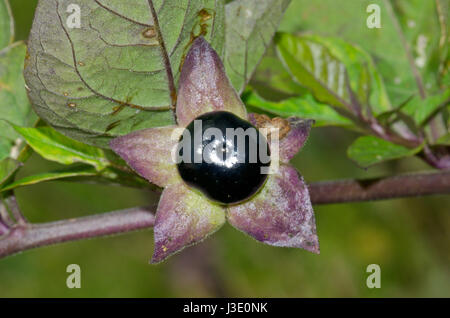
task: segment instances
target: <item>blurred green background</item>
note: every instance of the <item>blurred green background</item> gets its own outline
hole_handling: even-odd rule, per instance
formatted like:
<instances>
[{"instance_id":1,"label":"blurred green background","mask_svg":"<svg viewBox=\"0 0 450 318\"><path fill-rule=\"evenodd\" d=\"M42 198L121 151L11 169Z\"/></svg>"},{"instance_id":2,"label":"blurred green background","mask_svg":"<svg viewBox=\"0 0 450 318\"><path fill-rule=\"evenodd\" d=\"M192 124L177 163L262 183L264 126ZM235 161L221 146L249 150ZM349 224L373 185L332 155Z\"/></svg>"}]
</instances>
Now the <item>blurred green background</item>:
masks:
<instances>
[{"instance_id":1,"label":"blurred green background","mask_svg":"<svg viewBox=\"0 0 450 318\"><path fill-rule=\"evenodd\" d=\"M0 297L194 297L207 296L254 297L450 297L450 199L447 195L434 197L394 200L379 202L315 206L317 225L322 254L317 255L301 250L270 247L256 242L228 225L201 244L187 249L159 265L154 266L147 264L153 249L152 231L145 231L119 236L71 243L30 251L0 261ZM18 201L31 222L44 222L75 217L145 204L154 199L151 194L129 189L70 183L47 183L17 190ZM362 178L430 169L416 157L388 163L365 170L356 167L346 156L345 151L356 135L338 128L317 128L312 130L309 143L292 161L308 182L333 179L358 177ZM317 6L310 5L308 10L303 10L305 1L294 0L281 25L281 30L292 32L311 30L321 34L339 34L345 39L361 45L372 53L393 54L398 43L377 44L372 41L359 42L365 35L353 31L365 28L366 11L362 1L348 1L349 7L338 7L331 1L317 1ZM26 40L32 21L36 0L10 0L16 21L16 38ZM71 289L66 288L66 267L73 263L81 265L82 289ZM381 265L381 289L366 288L366 266L373 263ZM55 167L35 154L18 177ZM339 22L346 16L346 25ZM390 67L380 62L379 67ZM384 32L380 29L373 32Z\"/></svg>"}]
</instances>

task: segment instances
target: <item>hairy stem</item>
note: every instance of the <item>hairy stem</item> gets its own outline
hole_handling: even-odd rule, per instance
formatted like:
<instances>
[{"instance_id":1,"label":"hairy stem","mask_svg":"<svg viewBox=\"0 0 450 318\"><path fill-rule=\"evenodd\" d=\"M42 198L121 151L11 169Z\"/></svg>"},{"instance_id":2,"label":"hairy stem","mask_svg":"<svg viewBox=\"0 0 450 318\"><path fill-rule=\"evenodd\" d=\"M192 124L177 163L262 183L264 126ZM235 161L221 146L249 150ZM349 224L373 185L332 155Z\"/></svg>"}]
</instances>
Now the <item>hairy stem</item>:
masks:
<instances>
[{"instance_id":1,"label":"hairy stem","mask_svg":"<svg viewBox=\"0 0 450 318\"><path fill-rule=\"evenodd\" d=\"M5 224L1 223L4 236L0 233L0 258L21 252L30 249L64 242L124 233L153 227L155 220L154 214L156 207L145 208L138 207L130 209L67 220L40 224L16 224L10 227ZM450 194L450 170L434 173L413 174L363 180L341 180L311 183L309 187L311 198L313 204L323 204L379 200L406 197L412 197L436 194Z\"/></svg>"}]
</instances>

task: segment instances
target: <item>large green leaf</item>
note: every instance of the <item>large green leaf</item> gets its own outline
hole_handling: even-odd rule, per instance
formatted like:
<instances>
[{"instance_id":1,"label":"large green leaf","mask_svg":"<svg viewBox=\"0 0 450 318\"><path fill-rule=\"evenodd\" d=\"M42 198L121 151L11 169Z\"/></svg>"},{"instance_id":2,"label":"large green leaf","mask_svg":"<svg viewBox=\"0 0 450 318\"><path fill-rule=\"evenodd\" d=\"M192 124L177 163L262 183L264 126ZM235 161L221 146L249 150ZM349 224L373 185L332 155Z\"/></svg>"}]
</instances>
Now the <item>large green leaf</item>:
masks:
<instances>
[{"instance_id":1,"label":"large green leaf","mask_svg":"<svg viewBox=\"0 0 450 318\"><path fill-rule=\"evenodd\" d=\"M242 92L267 48L271 42L285 11L291 0L236 0L226 5L226 33L225 58L224 62L227 73L234 87L240 92Z\"/></svg>"},{"instance_id":2,"label":"large green leaf","mask_svg":"<svg viewBox=\"0 0 450 318\"><path fill-rule=\"evenodd\" d=\"M14 20L13 20L8 0L0 0L0 50L4 49L7 46L12 43L14 36Z\"/></svg>"},{"instance_id":3,"label":"large green leaf","mask_svg":"<svg viewBox=\"0 0 450 318\"><path fill-rule=\"evenodd\" d=\"M119 0L41 0L38 5L29 40L29 57L26 64L25 76L33 106L39 115L61 132L78 140L98 146L106 146L111 138L140 129L173 123L172 109L176 100L176 88L182 61L194 37L202 34L219 53L223 52L224 36L224 2L220 0L131 0L127 1ZM75 12L66 12L71 4L77 4L81 11L81 28L72 28L66 23Z\"/></svg>"},{"instance_id":4,"label":"large green leaf","mask_svg":"<svg viewBox=\"0 0 450 318\"><path fill-rule=\"evenodd\" d=\"M93 166L99 171L105 168L109 162L105 156L104 151L100 149L77 141L69 138L59 133L50 127L29 128L14 126L17 132L21 134L28 144L32 148L43 157L48 160L58 162L62 164L85 163Z\"/></svg>"},{"instance_id":5,"label":"large green leaf","mask_svg":"<svg viewBox=\"0 0 450 318\"><path fill-rule=\"evenodd\" d=\"M398 145L374 136L364 136L356 139L348 149L347 152L348 157L357 163L360 167L367 167L385 161L411 156L419 152L422 148L422 146L413 149Z\"/></svg>"},{"instance_id":6,"label":"large green leaf","mask_svg":"<svg viewBox=\"0 0 450 318\"><path fill-rule=\"evenodd\" d=\"M271 113L285 117L294 116L315 120L315 126L325 126L329 125L340 126L352 126L352 121L336 112L335 110L327 105L317 102L310 94L299 97L293 97L277 102L267 101L254 92L245 93L243 99L246 104Z\"/></svg>"},{"instance_id":7,"label":"large green leaf","mask_svg":"<svg viewBox=\"0 0 450 318\"><path fill-rule=\"evenodd\" d=\"M381 77L376 70L373 62L369 55L360 48L335 38L327 38L310 35L296 36L285 33L279 33L276 38L277 49L280 57L286 67L296 81L303 86L308 88L318 100L336 107L342 107L352 111L356 107L361 107L363 112L369 109L376 114L386 111L391 108Z\"/></svg>"},{"instance_id":8,"label":"large green leaf","mask_svg":"<svg viewBox=\"0 0 450 318\"><path fill-rule=\"evenodd\" d=\"M44 182L65 179L84 177L94 176L98 173L93 167L87 166L80 166L78 167L72 167L62 170L47 172L30 176L25 177L21 179L11 183L4 187L0 187L0 192L9 191L17 188L36 184Z\"/></svg>"}]
</instances>

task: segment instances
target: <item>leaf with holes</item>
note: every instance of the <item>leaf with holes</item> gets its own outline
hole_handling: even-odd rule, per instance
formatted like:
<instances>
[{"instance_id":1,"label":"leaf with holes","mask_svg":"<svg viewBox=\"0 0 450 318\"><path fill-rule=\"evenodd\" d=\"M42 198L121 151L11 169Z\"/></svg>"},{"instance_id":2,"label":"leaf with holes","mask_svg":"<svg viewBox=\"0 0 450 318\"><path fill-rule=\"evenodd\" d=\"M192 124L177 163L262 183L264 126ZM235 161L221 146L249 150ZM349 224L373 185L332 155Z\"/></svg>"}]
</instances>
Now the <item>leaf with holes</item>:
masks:
<instances>
[{"instance_id":1,"label":"leaf with holes","mask_svg":"<svg viewBox=\"0 0 450 318\"><path fill-rule=\"evenodd\" d=\"M174 119L171 111L176 102L176 88L182 62L192 41L196 36L203 35L218 52L223 52L224 34L224 2L216 0L134 0L130 1L116 0L41 0L37 7L29 41L29 55L26 61L25 76L33 106L38 114L62 133L76 139L96 146L107 147L109 140L113 137L126 134L139 129L172 124Z\"/></svg>"},{"instance_id":2,"label":"leaf with holes","mask_svg":"<svg viewBox=\"0 0 450 318\"><path fill-rule=\"evenodd\" d=\"M360 166L365 168L388 160L398 159L415 155L423 148L423 145L412 149L404 147L374 136L363 136L355 140L352 145L348 148L347 153L348 157L354 161Z\"/></svg>"},{"instance_id":3,"label":"leaf with holes","mask_svg":"<svg viewBox=\"0 0 450 318\"><path fill-rule=\"evenodd\" d=\"M274 35L286 9L292 0L236 0L226 5L226 39L224 64L228 75L233 85L238 92L242 92L270 43Z\"/></svg>"},{"instance_id":4,"label":"leaf with holes","mask_svg":"<svg viewBox=\"0 0 450 318\"><path fill-rule=\"evenodd\" d=\"M371 111L376 114L389 110L391 106L381 78L376 70L373 62L369 55L361 49L339 39L322 37L309 35L297 36L285 33L278 33L275 39L279 56L287 69L298 83L307 88L312 92L315 98L324 103L349 110L355 110L358 106L365 112Z\"/></svg>"}]
</instances>

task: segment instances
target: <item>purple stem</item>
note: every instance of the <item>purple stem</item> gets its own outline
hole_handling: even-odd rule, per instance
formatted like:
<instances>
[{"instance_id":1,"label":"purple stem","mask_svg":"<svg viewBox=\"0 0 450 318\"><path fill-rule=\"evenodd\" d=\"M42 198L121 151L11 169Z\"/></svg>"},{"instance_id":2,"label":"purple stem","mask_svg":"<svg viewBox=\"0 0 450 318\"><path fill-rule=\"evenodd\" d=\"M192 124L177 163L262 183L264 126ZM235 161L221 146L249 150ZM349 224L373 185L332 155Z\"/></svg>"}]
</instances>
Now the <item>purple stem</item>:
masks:
<instances>
[{"instance_id":1,"label":"purple stem","mask_svg":"<svg viewBox=\"0 0 450 318\"><path fill-rule=\"evenodd\" d=\"M154 212L156 207L144 208L137 207L131 209L85 217L41 224L18 224L9 229L7 235L0 239L0 258L33 248L50 245L63 242L123 233L138 230L152 228L155 221ZM323 204L379 200L406 197L413 197L436 194L450 194L450 170L437 172L405 175L364 180L341 180L311 183L309 187L312 204Z\"/></svg>"},{"instance_id":2,"label":"purple stem","mask_svg":"<svg viewBox=\"0 0 450 318\"><path fill-rule=\"evenodd\" d=\"M0 237L8 233L9 232L9 228L0 218Z\"/></svg>"},{"instance_id":3,"label":"purple stem","mask_svg":"<svg viewBox=\"0 0 450 318\"><path fill-rule=\"evenodd\" d=\"M437 194L450 194L450 170L434 173L412 174L395 176L384 178L377 178L362 180L345 180L329 181L313 183L309 185L311 200L314 204L323 204L353 202L380 200L407 197L414 197Z\"/></svg>"}]
</instances>

